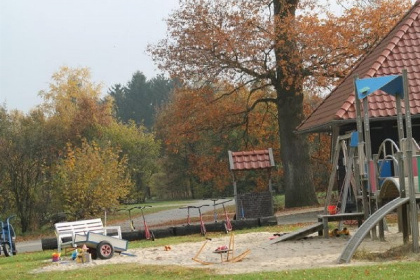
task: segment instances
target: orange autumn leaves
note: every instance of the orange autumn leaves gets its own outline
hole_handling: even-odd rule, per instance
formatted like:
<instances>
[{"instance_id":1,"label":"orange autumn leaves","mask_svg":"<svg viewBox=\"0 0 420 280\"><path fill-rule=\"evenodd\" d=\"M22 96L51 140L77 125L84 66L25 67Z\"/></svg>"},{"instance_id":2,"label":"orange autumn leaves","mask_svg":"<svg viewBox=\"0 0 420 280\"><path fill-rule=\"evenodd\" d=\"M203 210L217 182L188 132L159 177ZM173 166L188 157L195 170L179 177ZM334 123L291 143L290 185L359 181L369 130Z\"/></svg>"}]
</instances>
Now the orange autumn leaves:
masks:
<instances>
[{"instance_id":1,"label":"orange autumn leaves","mask_svg":"<svg viewBox=\"0 0 420 280\"><path fill-rule=\"evenodd\" d=\"M277 117L275 109L271 104L262 104L256 107L248 116L244 111L248 103L252 103L254 98L260 98L263 92L255 93L255 97L249 99L249 92L243 89L230 94L233 89L230 85L220 85L216 87L188 88L178 89L174 94L169 104L160 110L156 127L158 137L164 140L164 147L167 154L185 157L188 162L189 169L188 173L197 179L199 183L211 185L218 190L223 190L233 182L229 174L228 149L233 151L272 148L278 152L279 148L276 129ZM267 181L260 183L266 185Z\"/></svg>"}]
</instances>

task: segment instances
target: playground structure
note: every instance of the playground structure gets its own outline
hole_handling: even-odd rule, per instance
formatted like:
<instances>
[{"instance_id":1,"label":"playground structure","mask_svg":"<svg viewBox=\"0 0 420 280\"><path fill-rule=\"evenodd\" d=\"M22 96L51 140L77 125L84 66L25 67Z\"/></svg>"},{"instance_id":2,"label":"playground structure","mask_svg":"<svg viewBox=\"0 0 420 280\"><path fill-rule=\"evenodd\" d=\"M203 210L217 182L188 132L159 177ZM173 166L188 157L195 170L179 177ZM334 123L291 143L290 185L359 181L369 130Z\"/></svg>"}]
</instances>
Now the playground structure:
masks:
<instances>
[{"instance_id":1,"label":"playground structure","mask_svg":"<svg viewBox=\"0 0 420 280\"><path fill-rule=\"evenodd\" d=\"M339 228L341 229L343 221L352 220L358 220L359 229L350 239L339 258L338 263L349 263L357 247L370 232L372 238L377 238L377 228L379 232L379 239L384 241L385 216L397 209L398 215L399 229L403 232L403 243L408 243L411 231L412 249L414 253L419 253L419 236L417 206L417 200L419 199L420 147L412 137L412 131L408 88L407 83L407 71L403 70L402 75L385 76L374 78L354 79L354 84L356 100L357 131L337 137L333 154L332 169L327 192L325 206L323 215L319 215L318 222L305 228L272 240L272 244L282 241L300 238L306 235L316 232L328 239L328 221L340 221ZM390 139L384 139L377 154L372 154L370 134L368 97L378 90L395 97L396 103L398 134L398 144ZM332 205L332 191L335 183L338 161L341 153L345 167L345 175L342 186L339 186L339 203L338 213L328 213L328 206ZM354 212L346 211L348 201L354 202ZM405 110L404 119L402 105L403 101Z\"/></svg>"},{"instance_id":2,"label":"playground structure","mask_svg":"<svg viewBox=\"0 0 420 280\"><path fill-rule=\"evenodd\" d=\"M379 225L380 240L384 240L384 219L386 215L397 209L399 213L399 224L402 231L404 244L409 241L409 233L411 227L412 243L412 249L414 253L419 253L419 235L417 201L418 194L420 193L418 176L419 170L420 149L412 136L412 130L407 77L407 71L403 70L401 75L386 76L374 78L361 79L355 78L354 82L356 97L357 128L358 134L357 146L359 157L359 165L354 168L357 172L349 172L350 176L354 174L357 192L359 189L356 183L361 182L362 200L365 217L368 216L364 223L352 237L339 258L340 263L348 263L359 245L372 229L372 237L376 239L376 226ZM370 138L369 114L367 96L380 89L387 94L394 96L396 100L398 135L400 147L390 139L385 139L380 146L378 154L372 155ZM350 184L347 179L342 192L343 196L342 205ZM363 129L362 131L361 99L363 103ZM403 100L405 112L403 121L402 106Z\"/></svg>"}]
</instances>

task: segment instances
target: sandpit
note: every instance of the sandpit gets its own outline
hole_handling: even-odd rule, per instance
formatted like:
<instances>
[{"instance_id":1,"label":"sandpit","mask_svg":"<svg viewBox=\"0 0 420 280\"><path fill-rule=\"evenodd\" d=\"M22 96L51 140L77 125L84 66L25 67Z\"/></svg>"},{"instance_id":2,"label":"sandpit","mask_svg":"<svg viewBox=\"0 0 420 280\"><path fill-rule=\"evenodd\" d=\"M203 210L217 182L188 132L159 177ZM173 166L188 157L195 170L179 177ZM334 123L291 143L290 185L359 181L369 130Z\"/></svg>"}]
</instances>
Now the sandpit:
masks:
<instances>
[{"instance_id":1,"label":"sandpit","mask_svg":"<svg viewBox=\"0 0 420 280\"><path fill-rule=\"evenodd\" d=\"M229 244L229 236L215 238L207 242L206 246L200 255L198 259L215 264L205 265L192 260L205 241L185 243L173 245L167 244L171 249L166 251L164 247L144 248L131 249L126 252L135 256L117 255L108 260L94 260L89 263L82 264L71 261L69 257L64 257L61 261L53 263L50 259L45 261L45 266L34 271L34 273L53 271L87 268L99 265L122 263L136 263L140 265L175 265L194 268L213 268L217 274L232 274L265 271L276 271L298 269L304 269L324 267L338 267L337 261L350 236L342 236L325 239L314 234L302 240L281 242L274 244L270 244L270 238L273 238L273 233L265 232L254 232L256 233L239 234L235 235L235 257L250 248L250 252L242 261L233 263L222 262L219 254L213 253L217 247ZM384 252L389 249L403 244L401 234L397 232L397 228L390 227L386 235L386 241L371 240L367 237L357 249L369 252ZM353 260L348 265L372 264L372 262Z\"/></svg>"}]
</instances>

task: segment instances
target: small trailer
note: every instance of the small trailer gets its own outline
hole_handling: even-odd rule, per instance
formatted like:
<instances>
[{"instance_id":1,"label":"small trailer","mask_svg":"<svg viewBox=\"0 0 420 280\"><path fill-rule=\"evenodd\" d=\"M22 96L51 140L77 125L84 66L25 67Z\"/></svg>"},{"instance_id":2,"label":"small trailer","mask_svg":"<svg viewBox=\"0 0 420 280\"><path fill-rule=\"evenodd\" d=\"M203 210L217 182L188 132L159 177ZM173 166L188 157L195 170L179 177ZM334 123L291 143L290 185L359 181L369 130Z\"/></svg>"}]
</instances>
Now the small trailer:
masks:
<instances>
[{"instance_id":1,"label":"small trailer","mask_svg":"<svg viewBox=\"0 0 420 280\"><path fill-rule=\"evenodd\" d=\"M120 254L128 249L128 241L126 240L93 232L89 232L85 235L79 234L75 234L74 243L75 246L80 247L84 245L89 248L89 252L91 253L92 259L108 259L112 258L115 252Z\"/></svg>"},{"instance_id":2,"label":"small trailer","mask_svg":"<svg viewBox=\"0 0 420 280\"><path fill-rule=\"evenodd\" d=\"M122 239L121 229L120 226L104 226L101 219L97 218L98 219L83 220L68 222L55 223L55 231L57 238L57 247L59 254L62 249L80 247L86 244L93 259L99 258L102 259L108 259L112 257L115 252L120 253L127 250L128 245L128 241Z\"/></svg>"}]
</instances>

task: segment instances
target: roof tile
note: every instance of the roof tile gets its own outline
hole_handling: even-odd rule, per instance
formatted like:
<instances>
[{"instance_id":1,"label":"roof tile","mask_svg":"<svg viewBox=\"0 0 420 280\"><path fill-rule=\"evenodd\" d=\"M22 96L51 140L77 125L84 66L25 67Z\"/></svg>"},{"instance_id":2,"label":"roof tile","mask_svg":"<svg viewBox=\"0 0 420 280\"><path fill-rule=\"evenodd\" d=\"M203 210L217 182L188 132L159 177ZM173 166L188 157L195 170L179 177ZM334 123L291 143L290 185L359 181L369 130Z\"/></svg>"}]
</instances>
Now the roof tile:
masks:
<instances>
[{"instance_id":1,"label":"roof tile","mask_svg":"<svg viewBox=\"0 0 420 280\"><path fill-rule=\"evenodd\" d=\"M332 121L355 119L355 104L353 78L356 74L361 78L401 74L403 69L407 69L410 98L410 105L412 114L418 114L420 111L420 1L417 1L404 17L374 49L364 57L360 61L353 69L349 75L336 87L298 128L299 131L315 131L322 127L328 126ZM368 97L368 102L370 110L369 114L373 117L387 117L396 115L395 103L395 98L382 92L378 91Z\"/></svg>"},{"instance_id":2,"label":"roof tile","mask_svg":"<svg viewBox=\"0 0 420 280\"><path fill-rule=\"evenodd\" d=\"M231 170L244 170L263 169L275 167L271 148L266 150L241 151L239 152L230 152L230 156L229 159L231 167Z\"/></svg>"}]
</instances>

